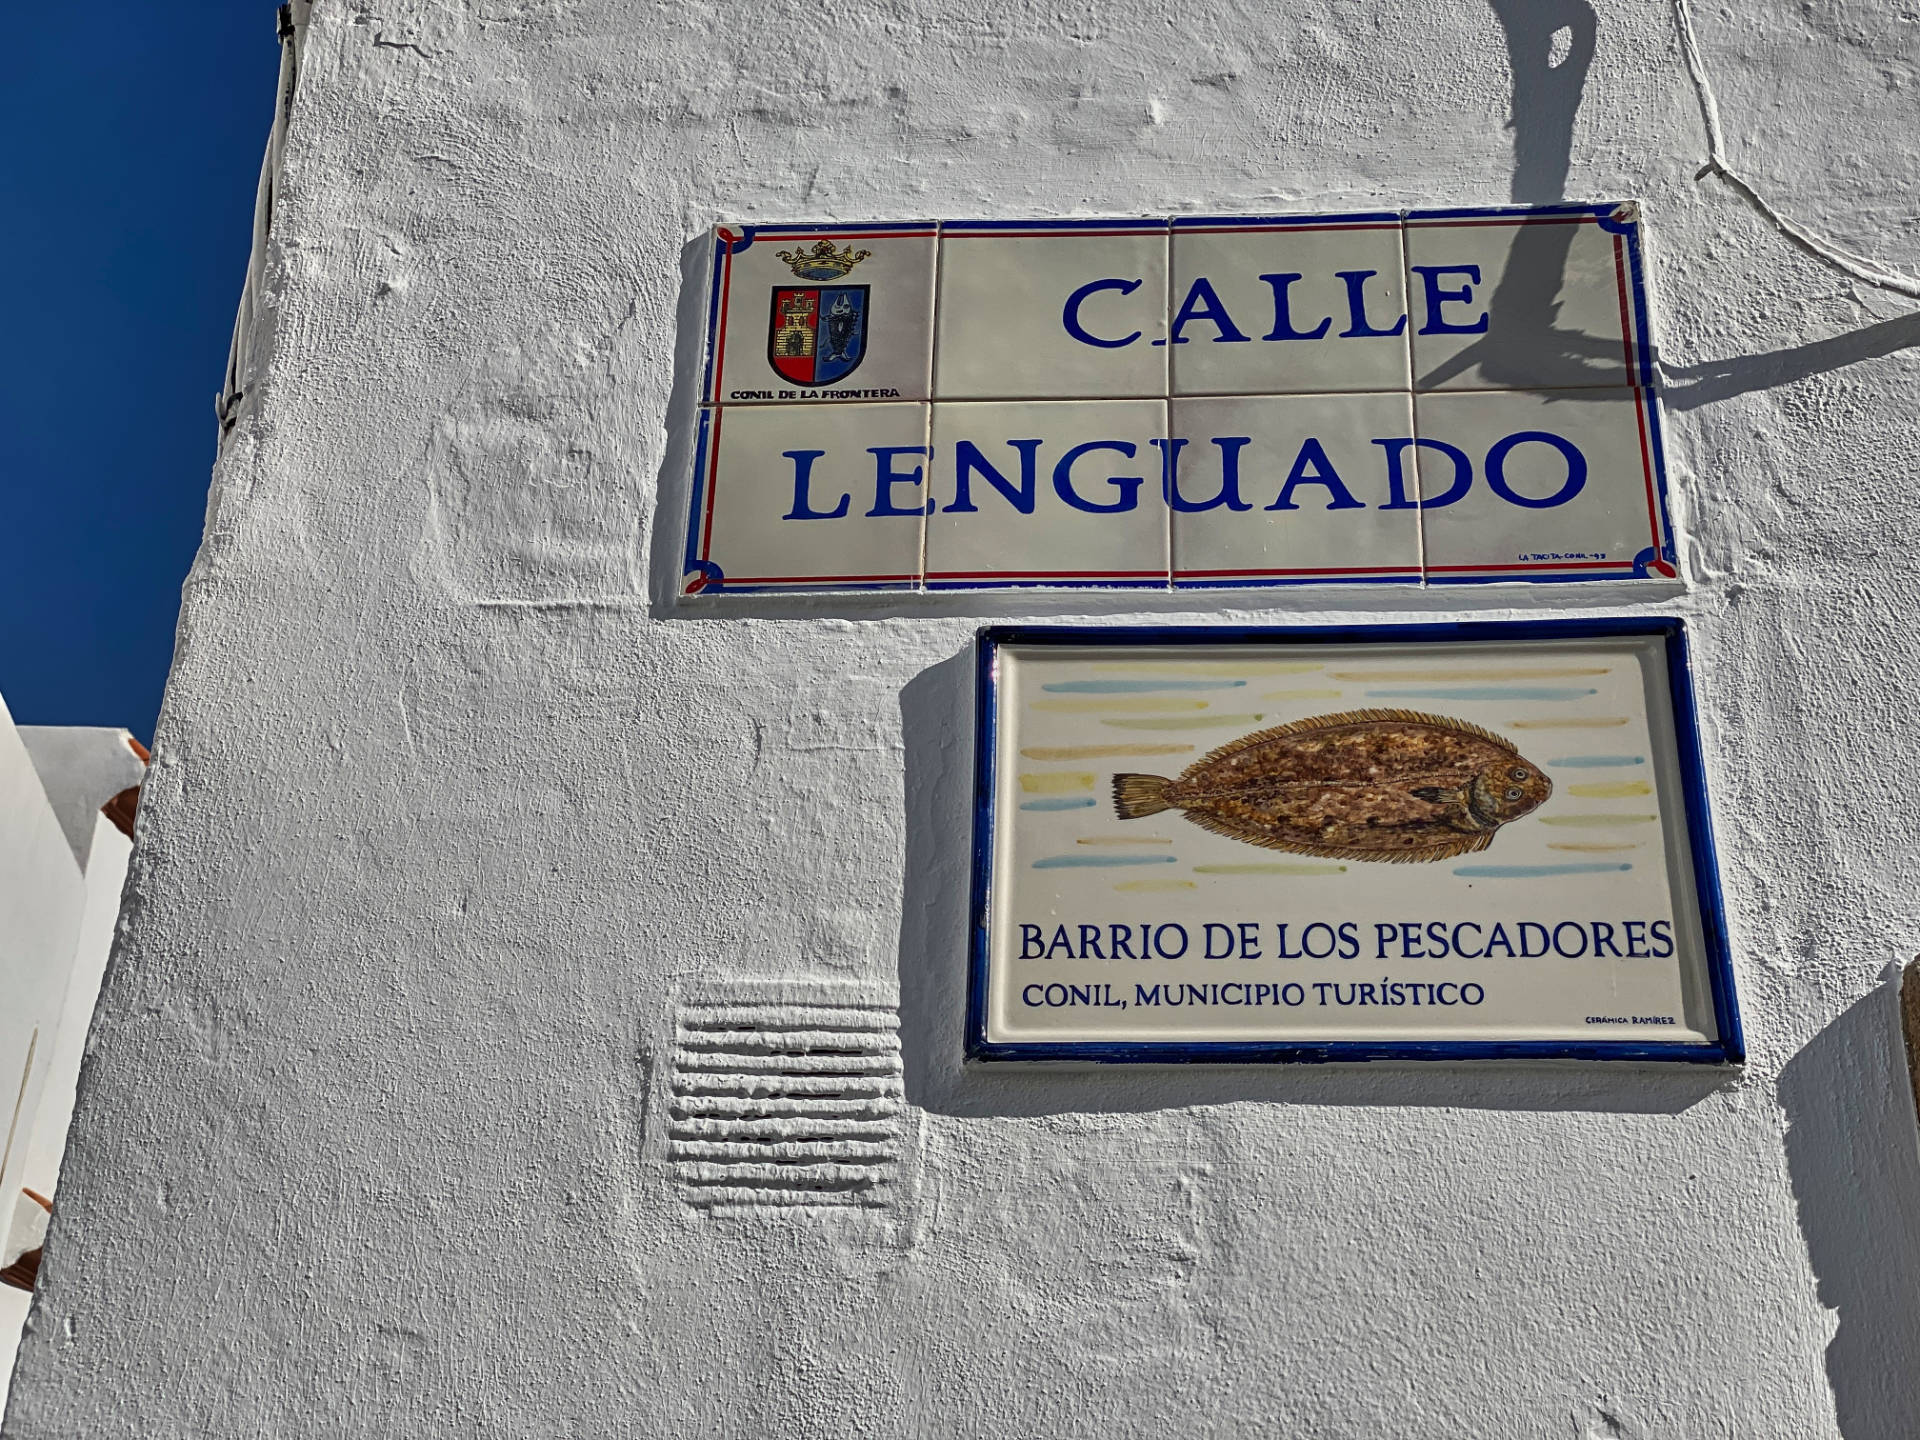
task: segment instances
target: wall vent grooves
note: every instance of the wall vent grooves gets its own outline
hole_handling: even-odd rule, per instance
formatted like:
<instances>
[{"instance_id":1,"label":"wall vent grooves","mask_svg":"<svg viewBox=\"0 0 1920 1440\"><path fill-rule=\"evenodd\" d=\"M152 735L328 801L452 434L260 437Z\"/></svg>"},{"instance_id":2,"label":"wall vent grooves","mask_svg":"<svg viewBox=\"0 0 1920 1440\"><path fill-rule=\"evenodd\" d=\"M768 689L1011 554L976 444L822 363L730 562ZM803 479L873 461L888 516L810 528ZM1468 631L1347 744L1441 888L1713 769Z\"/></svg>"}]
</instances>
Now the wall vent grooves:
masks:
<instances>
[{"instance_id":1,"label":"wall vent grooves","mask_svg":"<svg viewBox=\"0 0 1920 1440\"><path fill-rule=\"evenodd\" d=\"M890 1203L899 1168L902 1074L896 1010L875 1004L745 1002L688 1004L676 1014L667 1150L680 1197L695 1207L872 1207Z\"/></svg>"}]
</instances>

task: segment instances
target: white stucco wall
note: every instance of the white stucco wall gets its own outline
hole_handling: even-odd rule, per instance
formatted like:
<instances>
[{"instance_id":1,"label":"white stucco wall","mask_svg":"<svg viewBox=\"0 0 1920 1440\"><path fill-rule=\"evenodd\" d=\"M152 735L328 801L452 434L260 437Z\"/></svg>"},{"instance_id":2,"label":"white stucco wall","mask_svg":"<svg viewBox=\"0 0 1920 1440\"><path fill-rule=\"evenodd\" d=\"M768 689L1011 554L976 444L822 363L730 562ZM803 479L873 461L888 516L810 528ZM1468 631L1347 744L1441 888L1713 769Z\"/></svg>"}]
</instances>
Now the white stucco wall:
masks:
<instances>
[{"instance_id":1,"label":"white stucco wall","mask_svg":"<svg viewBox=\"0 0 1920 1440\"><path fill-rule=\"evenodd\" d=\"M1605 6L1567 160L1543 125L1554 82L1536 78L1516 146L1503 26L1480 4L725 5L320 0L307 37L245 395L217 471L144 804L125 934L109 972L39 1295L5 1426L8 1437L332 1435L1242 1435L1526 1437L1901 1436L1920 1432L1920 1159L1883 973L1914 949L1915 393L1920 320L1797 251L1718 181L1697 182L1702 126L1664 0ZM1689 595L1707 752L1751 1062L1743 1075L1617 1067L1022 1073L961 1071L971 631L985 617L1308 618L1307 604L993 597L671 608L685 491L667 421L691 400L697 237L714 220L1264 210L1551 199L1564 164L1568 196L1646 200ZM907 1113L893 1199L871 1210L719 1217L685 1207L670 1184L662 1117L673 997L746 977L849 982L899 1002ZM1916 28L1870 0L1791 9L1738 0L1701 20L1735 158L1786 212L1912 272ZM1492 592L1443 599L1500 614Z\"/></svg>"},{"instance_id":2,"label":"white stucco wall","mask_svg":"<svg viewBox=\"0 0 1920 1440\"><path fill-rule=\"evenodd\" d=\"M68 854L84 811L75 813L74 801L126 777L114 756L101 756L99 745L65 747L76 764L49 770L44 741L109 736L129 759L122 732L12 726L1 747L16 734L42 753L20 749L15 755L33 760L31 768L10 772L20 776L20 787L8 790L8 822L39 816L28 864L11 857L0 873L0 886L13 890L1 903L16 921L22 910L59 916L58 925L9 927L11 940L35 937L36 943L13 950L0 985L0 1007L7 1044L0 1061L17 1080L19 1033L24 1025L34 1049L37 1096L24 1100L13 1129L0 1226L15 1221L21 1189L55 1197L85 1047L118 916L131 842L96 809L83 847L86 862L75 916L75 894L56 879L66 873L54 841L64 835ZM0 1408L4 1408L18 1339L30 1310L30 1293L0 1285ZM37 800L29 784L46 793Z\"/></svg>"},{"instance_id":3,"label":"white stucco wall","mask_svg":"<svg viewBox=\"0 0 1920 1440\"><path fill-rule=\"evenodd\" d=\"M14 1195L25 1184L34 1129L51 1066L76 940L82 925L86 894L83 876L4 702L0 700L0 1147L0 1226L10 1222Z\"/></svg>"}]
</instances>

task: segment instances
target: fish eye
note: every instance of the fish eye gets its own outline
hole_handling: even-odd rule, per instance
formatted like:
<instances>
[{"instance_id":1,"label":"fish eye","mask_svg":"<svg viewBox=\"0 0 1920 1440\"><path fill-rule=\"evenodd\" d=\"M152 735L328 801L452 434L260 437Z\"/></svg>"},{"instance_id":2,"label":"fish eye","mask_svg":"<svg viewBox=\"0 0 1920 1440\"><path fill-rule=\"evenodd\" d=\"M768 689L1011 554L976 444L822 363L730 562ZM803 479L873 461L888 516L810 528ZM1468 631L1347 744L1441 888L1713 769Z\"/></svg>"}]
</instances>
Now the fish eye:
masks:
<instances>
[{"instance_id":1,"label":"fish eye","mask_svg":"<svg viewBox=\"0 0 1920 1440\"><path fill-rule=\"evenodd\" d=\"M1529 778L1530 772L1524 768L1515 768L1510 771L1510 778L1515 781L1524 781Z\"/></svg>"},{"instance_id":2,"label":"fish eye","mask_svg":"<svg viewBox=\"0 0 1920 1440\"><path fill-rule=\"evenodd\" d=\"M1523 793L1522 790L1517 788L1509 788L1505 793L1505 798L1509 801L1515 801L1521 798Z\"/></svg>"}]
</instances>

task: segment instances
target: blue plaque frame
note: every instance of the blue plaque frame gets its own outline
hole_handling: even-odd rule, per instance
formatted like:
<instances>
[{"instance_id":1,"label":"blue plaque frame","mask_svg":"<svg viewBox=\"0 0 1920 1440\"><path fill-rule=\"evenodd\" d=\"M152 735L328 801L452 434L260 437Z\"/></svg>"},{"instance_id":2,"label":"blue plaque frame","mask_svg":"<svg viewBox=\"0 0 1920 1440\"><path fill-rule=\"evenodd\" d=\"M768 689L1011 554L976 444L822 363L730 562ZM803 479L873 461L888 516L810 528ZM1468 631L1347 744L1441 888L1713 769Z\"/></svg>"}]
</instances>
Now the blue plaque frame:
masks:
<instances>
[{"instance_id":1,"label":"blue plaque frame","mask_svg":"<svg viewBox=\"0 0 1920 1440\"><path fill-rule=\"evenodd\" d=\"M974 818L965 1055L969 1061L1077 1062L1099 1064L1213 1064L1402 1061L1580 1060L1741 1065L1745 1055L1701 754L1685 622L1676 617L1269 627L983 626L976 636ZM1706 1043L1617 1041L994 1042L987 1035L993 840L995 831L999 651L1005 646L1069 646L1076 648L1251 644L1332 645L1402 641L1484 641L1639 637L1662 639L1688 843L1700 916L1703 966L1712 1001L1717 1039Z\"/></svg>"}]
</instances>

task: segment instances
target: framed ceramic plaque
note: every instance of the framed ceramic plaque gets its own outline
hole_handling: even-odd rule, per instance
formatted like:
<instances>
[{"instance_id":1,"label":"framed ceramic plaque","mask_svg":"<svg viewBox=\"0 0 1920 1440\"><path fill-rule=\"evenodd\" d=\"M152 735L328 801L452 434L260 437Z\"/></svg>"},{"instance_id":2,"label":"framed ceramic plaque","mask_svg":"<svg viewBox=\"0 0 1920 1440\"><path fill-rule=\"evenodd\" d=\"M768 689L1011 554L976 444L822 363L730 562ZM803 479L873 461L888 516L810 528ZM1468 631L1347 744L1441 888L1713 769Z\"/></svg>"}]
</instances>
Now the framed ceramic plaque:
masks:
<instances>
[{"instance_id":1,"label":"framed ceramic plaque","mask_svg":"<svg viewBox=\"0 0 1920 1440\"><path fill-rule=\"evenodd\" d=\"M972 1059L1125 1062L1562 1058L1739 1063L1743 1054L1699 756L1683 624L1679 620L1606 620L1270 629L992 628L979 639L975 863L968 1052Z\"/></svg>"},{"instance_id":2,"label":"framed ceramic plaque","mask_svg":"<svg viewBox=\"0 0 1920 1440\"><path fill-rule=\"evenodd\" d=\"M1064 588L1192 590L1312 586L1588 583L1678 589L1638 203L1622 201L1480 210L719 225L712 232L700 405L694 438L682 595Z\"/></svg>"}]
</instances>

